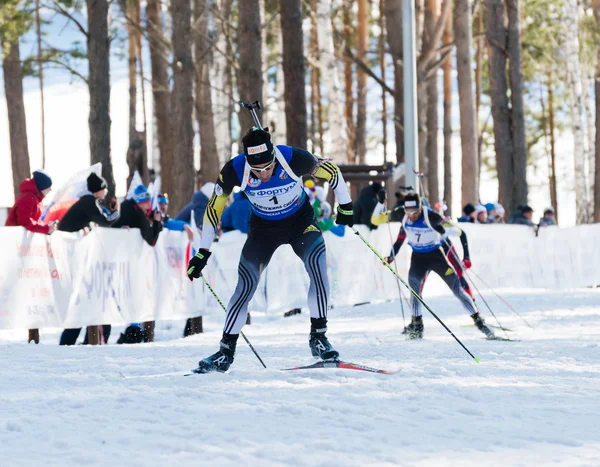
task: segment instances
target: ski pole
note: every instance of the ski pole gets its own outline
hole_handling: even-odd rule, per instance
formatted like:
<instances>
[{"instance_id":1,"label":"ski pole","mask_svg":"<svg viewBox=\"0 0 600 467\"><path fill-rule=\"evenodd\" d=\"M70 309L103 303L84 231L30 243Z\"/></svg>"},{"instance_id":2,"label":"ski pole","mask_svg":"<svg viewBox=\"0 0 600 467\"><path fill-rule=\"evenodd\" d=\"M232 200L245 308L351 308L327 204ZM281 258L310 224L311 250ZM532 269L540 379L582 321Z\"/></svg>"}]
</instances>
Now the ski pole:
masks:
<instances>
[{"instance_id":1,"label":"ski pole","mask_svg":"<svg viewBox=\"0 0 600 467\"><path fill-rule=\"evenodd\" d=\"M511 310L524 321L527 326L528 326L533 329L533 328L522 315L521 315L503 298L478 275L475 271L471 270L472 273L489 289Z\"/></svg>"},{"instance_id":2,"label":"ski pole","mask_svg":"<svg viewBox=\"0 0 600 467\"><path fill-rule=\"evenodd\" d=\"M476 290L489 311L495 319L499 326L503 331L505 334L508 339L509 337L507 333L506 334L506 329L501 325L497 317L496 317L487 301L485 299L477 286L468 274L466 270L463 269L465 273Z\"/></svg>"},{"instance_id":3,"label":"ski pole","mask_svg":"<svg viewBox=\"0 0 600 467\"><path fill-rule=\"evenodd\" d=\"M211 293L217 301L225 313L227 313L227 309L207 280L202 274L201 276L205 284ZM248 345L257 358L265 369L267 368L265 364L259 355L245 335L241 330L240 334Z\"/></svg>"},{"instance_id":4,"label":"ski pole","mask_svg":"<svg viewBox=\"0 0 600 467\"><path fill-rule=\"evenodd\" d=\"M457 264L463 274L468 277L471 283L479 294L482 300L498 324L499 328L503 330L507 338L510 338L506 333L505 328L501 324L498 319L476 285L472 280L470 276L468 276L467 271L459 259L457 254L453 249L454 247L448 238L443 238L442 240L447 246L449 248L448 253L448 257L449 259L450 254L454 254L456 259ZM451 261L448 259L449 262Z\"/></svg>"},{"instance_id":5,"label":"ski pole","mask_svg":"<svg viewBox=\"0 0 600 467\"><path fill-rule=\"evenodd\" d=\"M350 227L354 232L382 262L410 292L432 315L461 346L478 364L481 360L472 354L467 348L454 334L436 314L431 309L422 299L399 274L398 275L385 259L360 233L360 232L353 227Z\"/></svg>"},{"instance_id":6,"label":"ski pole","mask_svg":"<svg viewBox=\"0 0 600 467\"><path fill-rule=\"evenodd\" d=\"M403 320L404 331L406 331L405 315L404 310L403 301L404 297L400 283L396 276L396 281L400 298L400 302ZM389 223L389 216L386 222L388 227L388 231L390 240L393 247L393 238L391 230L390 221ZM394 255L393 259L395 272L398 274L397 262L396 261L396 256Z\"/></svg>"}]
</instances>

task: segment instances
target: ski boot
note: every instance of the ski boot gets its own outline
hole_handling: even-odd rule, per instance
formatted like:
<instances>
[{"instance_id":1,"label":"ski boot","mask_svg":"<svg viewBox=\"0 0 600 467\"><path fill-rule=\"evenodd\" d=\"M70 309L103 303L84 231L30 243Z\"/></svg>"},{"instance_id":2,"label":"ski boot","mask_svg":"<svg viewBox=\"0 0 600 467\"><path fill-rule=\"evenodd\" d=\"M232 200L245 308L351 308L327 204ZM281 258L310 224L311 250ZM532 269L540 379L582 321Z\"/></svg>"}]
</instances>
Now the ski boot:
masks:
<instances>
[{"instance_id":1,"label":"ski boot","mask_svg":"<svg viewBox=\"0 0 600 467\"><path fill-rule=\"evenodd\" d=\"M309 340L309 344L312 355L315 359L328 360L337 360L339 357L339 353L332 346L325 335L327 330L326 323L326 319L320 318L319 319L311 318L311 330Z\"/></svg>"},{"instance_id":2,"label":"ski boot","mask_svg":"<svg viewBox=\"0 0 600 467\"><path fill-rule=\"evenodd\" d=\"M228 335L224 335L220 343L220 349L216 353L200 361L197 368L193 370L193 373L202 374L215 371L220 372L226 372L234 361L234 357L237 339L238 336Z\"/></svg>"},{"instance_id":3,"label":"ski boot","mask_svg":"<svg viewBox=\"0 0 600 467\"><path fill-rule=\"evenodd\" d=\"M411 323L404 329L403 334L409 335L409 339L422 339L424 331L424 327L422 319L422 316L412 316Z\"/></svg>"},{"instance_id":4,"label":"ski boot","mask_svg":"<svg viewBox=\"0 0 600 467\"><path fill-rule=\"evenodd\" d=\"M486 325L484 320L480 315L479 313L474 313L476 314L471 315L476 327L483 333L486 335L486 338L491 339L495 338L495 335L493 331Z\"/></svg>"}]
</instances>

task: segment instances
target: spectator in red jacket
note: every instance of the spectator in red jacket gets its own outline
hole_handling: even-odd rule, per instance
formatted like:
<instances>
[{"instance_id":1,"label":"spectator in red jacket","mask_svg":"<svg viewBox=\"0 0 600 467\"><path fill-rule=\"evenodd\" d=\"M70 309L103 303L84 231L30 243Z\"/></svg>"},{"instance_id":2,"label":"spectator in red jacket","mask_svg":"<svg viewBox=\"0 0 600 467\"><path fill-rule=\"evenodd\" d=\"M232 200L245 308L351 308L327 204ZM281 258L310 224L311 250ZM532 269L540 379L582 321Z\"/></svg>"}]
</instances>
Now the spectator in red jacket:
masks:
<instances>
[{"instance_id":1,"label":"spectator in red jacket","mask_svg":"<svg viewBox=\"0 0 600 467\"><path fill-rule=\"evenodd\" d=\"M33 171L33 177L29 179L25 179L19 186L20 194L16 199L14 205L9 211L5 226L21 226L32 232L50 235L56 230L56 223L45 225L39 221L43 210L41 204L45 196L51 191L52 181L48 174L41 170Z\"/></svg>"},{"instance_id":2,"label":"spectator in red jacket","mask_svg":"<svg viewBox=\"0 0 600 467\"><path fill-rule=\"evenodd\" d=\"M56 223L45 225L40 222L42 211L41 203L44 198L51 190L52 180L43 170L33 171L33 177L29 179L25 179L19 186L20 193L13 206L9 211L5 226L21 226L32 232L50 235L56 230ZM28 342L34 341L37 345L39 342L39 329L29 329L29 335Z\"/></svg>"}]
</instances>

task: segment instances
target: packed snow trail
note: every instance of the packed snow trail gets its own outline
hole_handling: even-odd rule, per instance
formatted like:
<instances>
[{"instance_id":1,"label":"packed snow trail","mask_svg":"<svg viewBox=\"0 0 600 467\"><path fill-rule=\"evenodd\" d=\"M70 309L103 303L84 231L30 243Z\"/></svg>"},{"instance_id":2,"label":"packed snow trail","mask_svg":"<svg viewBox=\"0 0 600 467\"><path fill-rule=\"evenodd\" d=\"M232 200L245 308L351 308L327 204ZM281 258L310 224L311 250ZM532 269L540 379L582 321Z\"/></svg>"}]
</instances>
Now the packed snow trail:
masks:
<instances>
[{"instance_id":1,"label":"packed snow trail","mask_svg":"<svg viewBox=\"0 0 600 467\"><path fill-rule=\"evenodd\" d=\"M473 327L463 327L472 321L452 295L424 299L473 353L482 359L477 365L433 318L425 313L425 340L405 341L398 302L335 309L331 311L328 336L344 360L400 372L392 376L336 369L283 372L278 370L313 363L308 346L308 317L305 312L289 318L253 313L253 324L243 329L269 368L265 371L245 344L240 341L234 364L227 374L123 378L120 373L133 376L188 371L217 348L222 323L212 316L207 319L207 333L179 340L183 323L158 323L156 344L58 347L59 330L43 330L41 346L23 344L27 331L0 331L0 466L124 465L128 466L265 465L600 465L600 431L597 412L600 405L600 289L561 291L499 291L535 329L531 329L494 297L488 299L499 319L522 342L489 342ZM123 328L114 328L112 343Z\"/></svg>"}]
</instances>

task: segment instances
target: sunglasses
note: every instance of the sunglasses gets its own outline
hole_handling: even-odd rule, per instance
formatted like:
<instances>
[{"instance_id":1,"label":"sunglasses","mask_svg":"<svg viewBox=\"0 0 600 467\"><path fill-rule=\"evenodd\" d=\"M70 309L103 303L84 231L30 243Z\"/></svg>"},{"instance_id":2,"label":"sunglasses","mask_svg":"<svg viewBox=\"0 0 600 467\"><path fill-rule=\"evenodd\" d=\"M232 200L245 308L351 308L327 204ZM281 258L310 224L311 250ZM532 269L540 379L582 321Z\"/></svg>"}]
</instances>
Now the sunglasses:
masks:
<instances>
[{"instance_id":1,"label":"sunglasses","mask_svg":"<svg viewBox=\"0 0 600 467\"><path fill-rule=\"evenodd\" d=\"M262 168L255 168L251 166L250 167L252 172L257 173L262 173L266 172L272 168L275 165L276 161L275 157L274 157L271 163L270 163L266 166Z\"/></svg>"}]
</instances>

